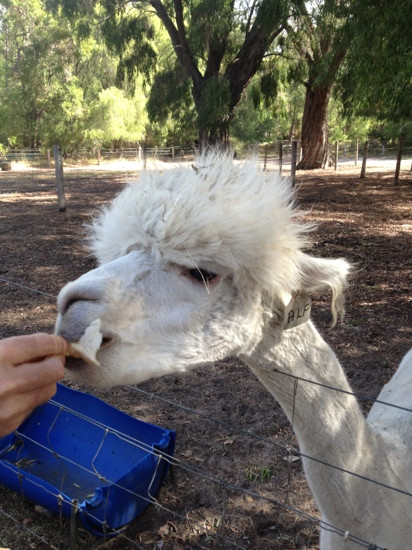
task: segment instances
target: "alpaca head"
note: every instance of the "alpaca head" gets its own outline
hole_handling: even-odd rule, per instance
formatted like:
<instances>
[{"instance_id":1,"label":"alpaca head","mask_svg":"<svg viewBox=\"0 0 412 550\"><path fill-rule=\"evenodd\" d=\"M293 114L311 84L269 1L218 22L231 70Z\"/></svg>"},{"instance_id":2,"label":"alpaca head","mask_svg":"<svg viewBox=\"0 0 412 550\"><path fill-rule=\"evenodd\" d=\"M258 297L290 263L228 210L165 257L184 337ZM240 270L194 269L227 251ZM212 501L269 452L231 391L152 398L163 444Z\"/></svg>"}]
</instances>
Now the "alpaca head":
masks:
<instances>
[{"instance_id":1,"label":"alpaca head","mask_svg":"<svg viewBox=\"0 0 412 550\"><path fill-rule=\"evenodd\" d=\"M129 384L217 360L232 355L247 353L261 337L264 326L270 316L275 330L282 331L280 319L284 306L295 292L316 290L328 286L332 287L337 305L344 283L348 267L345 260L318 260L304 253L308 226L299 221L299 214L294 208L292 191L288 181L262 172L255 161L236 163L227 155L211 153L198 159L195 167L186 167L154 173L143 173L139 181L128 185L94 222L90 243L100 266L62 288L59 295L57 331L70 341L78 340L92 321L100 318L103 341L97 355L100 366L87 365L80 360L68 360L67 365L71 375L81 381L95 385ZM336 317L339 304L333 308Z\"/></svg>"}]
</instances>

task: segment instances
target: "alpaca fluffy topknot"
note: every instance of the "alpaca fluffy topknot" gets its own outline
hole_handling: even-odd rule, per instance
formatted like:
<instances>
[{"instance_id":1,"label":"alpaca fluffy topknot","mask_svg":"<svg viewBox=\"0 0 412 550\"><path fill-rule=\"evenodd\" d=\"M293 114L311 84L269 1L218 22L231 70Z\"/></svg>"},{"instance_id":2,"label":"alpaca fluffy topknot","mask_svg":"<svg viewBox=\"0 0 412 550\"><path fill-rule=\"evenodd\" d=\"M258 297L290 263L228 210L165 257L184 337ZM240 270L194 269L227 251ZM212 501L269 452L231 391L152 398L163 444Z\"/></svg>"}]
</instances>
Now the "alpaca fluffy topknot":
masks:
<instances>
[{"instance_id":1,"label":"alpaca fluffy topknot","mask_svg":"<svg viewBox=\"0 0 412 550\"><path fill-rule=\"evenodd\" d=\"M210 152L198 158L192 166L182 166L175 169L153 172L143 172L137 182L130 183L100 215L93 225L91 247L100 264L104 264L136 248L152 254L160 261L187 267L198 267L230 275L240 286L251 279L264 290L273 291L292 292L300 287L299 259L300 252L306 245L306 234L310 226L297 222L298 211L294 208L294 194L289 180L263 171L255 159L237 163L229 154Z\"/></svg>"}]
</instances>

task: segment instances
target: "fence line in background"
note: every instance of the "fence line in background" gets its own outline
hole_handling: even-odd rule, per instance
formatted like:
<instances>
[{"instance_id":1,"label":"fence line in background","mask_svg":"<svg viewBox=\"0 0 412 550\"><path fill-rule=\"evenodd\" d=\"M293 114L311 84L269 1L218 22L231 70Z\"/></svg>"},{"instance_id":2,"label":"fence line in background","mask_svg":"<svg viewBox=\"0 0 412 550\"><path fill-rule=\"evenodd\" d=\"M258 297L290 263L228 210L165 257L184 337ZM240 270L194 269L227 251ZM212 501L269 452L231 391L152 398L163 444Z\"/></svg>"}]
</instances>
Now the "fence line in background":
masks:
<instances>
[{"instance_id":1,"label":"fence line in background","mask_svg":"<svg viewBox=\"0 0 412 550\"><path fill-rule=\"evenodd\" d=\"M373 545L369 542L352 535L348 532L322 521L315 517L276 499L264 496L222 479L196 466L190 464L176 457L170 456L163 452L159 455L150 449L147 444L128 435L127 438L146 451L161 457L161 459L168 461L170 465L183 469L189 473L211 482L219 484L230 490L241 492L255 499L261 499L274 505L297 515L324 529L331 530L344 538L366 548L372 547L378 550L380 548ZM334 468L367 481L408 496L412 497L412 494L395 487L389 486L380 482L328 463L316 458L308 456L289 446L284 446L275 442L252 433L239 427L213 418L183 405L178 404L164 398L135 387L130 386L126 389L143 394L152 399L156 399L175 407L182 409L188 413L200 416L204 419L222 426L233 432L253 438L273 446L280 448L290 456L291 453L319 462L326 466ZM59 409L69 411L74 414L101 428L109 431L120 437L125 435L69 408L52 401ZM41 294L51 298L53 295L33 289L26 285L0 278L2 282L16 286L24 290ZM188 518L166 508L150 495L152 504L160 507L174 516L189 522ZM217 533L213 532L209 535L215 537L237 548L241 547ZM363 399L375 400L367 396L363 396L344 390L344 392ZM412 410L388 403L382 403L388 406L392 406L412 413ZM141 498L145 499L143 495L138 495L125 486L121 488ZM343 391L339 388L325 386L326 390ZM321 384L307 379L297 378L308 383ZM0 513L8 517L10 515L0 508ZM42 537L33 532L36 537L43 541ZM293 376L286 373L279 371L282 375ZM77 467L84 468L84 466L76 463ZM24 526L27 531L32 532L28 527ZM91 473L98 476L96 471ZM37 446L41 444L33 441ZM73 507L73 503L68 503Z\"/></svg>"},{"instance_id":2,"label":"fence line in background","mask_svg":"<svg viewBox=\"0 0 412 550\"><path fill-rule=\"evenodd\" d=\"M197 146L175 146L147 147L138 145L134 147L125 147L117 149L110 149L100 148L79 150L69 155L67 160L90 160L94 158L98 162L105 160L124 159L144 162L147 159L156 159L166 161L174 161L191 160L197 155ZM279 167L292 164L292 149L296 143L297 162L299 162L302 153L300 141L278 141L273 143L263 144L251 144L235 150L235 154L240 158L251 155L256 156L266 165L275 164ZM331 143L331 151L334 163L352 163L357 165L360 158L364 158L364 149L363 144L356 140ZM3 156L9 161L26 161L30 162L47 161L50 166L52 157L50 150L36 149L11 149ZM368 159L395 160L398 153L398 143L384 142L376 140L368 140ZM412 156L412 141L402 141L403 156L408 158Z\"/></svg>"},{"instance_id":3,"label":"fence line in background","mask_svg":"<svg viewBox=\"0 0 412 550\"><path fill-rule=\"evenodd\" d=\"M164 162L185 162L193 160L198 152L195 146L182 147L178 146L148 148L140 146L114 150L100 149L78 151L69 156L67 160L77 162L85 161L89 163L95 157L99 166L102 159L109 161L113 159L139 162L146 169L148 160L158 160ZM280 141L272 144L259 144L249 145L240 150L234 150L235 158L244 158L250 156L256 157L263 166L263 170L277 170L281 175L285 170L289 175L294 186L298 163L302 156L302 150L301 143L297 141L285 142ZM410 171L412 171L412 143L401 138L397 146L391 143L387 144L376 141L367 140L363 148L360 178L365 178L367 159L372 163L379 164L391 160L395 163L395 170L394 185L398 185L403 153L407 161L411 160ZM2 170L12 170L11 161L25 161L42 163L47 157L47 166L51 169L51 154L49 148L45 153L38 149L31 150L12 150L6 153L5 160L0 161ZM359 140L352 142L335 143L334 154L330 153L330 162L334 163L337 172L339 165L357 165L359 157ZM57 167L59 163L55 162L56 172L56 182L59 199L59 210L65 210L64 190L59 182Z\"/></svg>"}]
</instances>

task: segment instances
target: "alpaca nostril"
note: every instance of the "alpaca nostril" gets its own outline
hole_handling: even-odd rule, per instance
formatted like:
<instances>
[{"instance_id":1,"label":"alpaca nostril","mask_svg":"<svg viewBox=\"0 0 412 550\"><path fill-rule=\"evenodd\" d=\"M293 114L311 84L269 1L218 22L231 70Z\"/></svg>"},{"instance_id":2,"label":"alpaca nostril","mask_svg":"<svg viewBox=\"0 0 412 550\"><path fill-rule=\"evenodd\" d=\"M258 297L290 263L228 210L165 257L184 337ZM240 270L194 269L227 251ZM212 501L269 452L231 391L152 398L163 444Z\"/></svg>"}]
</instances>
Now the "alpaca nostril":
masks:
<instances>
[{"instance_id":1,"label":"alpaca nostril","mask_svg":"<svg viewBox=\"0 0 412 550\"><path fill-rule=\"evenodd\" d=\"M80 296L74 296L69 299L65 301L63 305L59 307L59 312L60 310L61 315L65 315L68 311L70 307L81 302L86 303L92 302L96 302L97 300Z\"/></svg>"},{"instance_id":2,"label":"alpaca nostril","mask_svg":"<svg viewBox=\"0 0 412 550\"><path fill-rule=\"evenodd\" d=\"M61 315L65 315L72 305L79 302L96 302L100 301L102 297L102 293L99 287L93 286L89 284L78 284L76 281L65 286L60 293L57 300L57 304L58 310Z\"/></svg>"},{"instance_id":3,"label":"alpaca nostril","mask_svg":"<svg viewBox=\"0 0 412 550\"><path fill-rule=\"evenodd\" d=\"M69 309L72 305L78 301L79 300L73 297L68 301L66 302L64 307L64 311L62 311L62 314L65 314Z\"/></svg>"}]
</instances>

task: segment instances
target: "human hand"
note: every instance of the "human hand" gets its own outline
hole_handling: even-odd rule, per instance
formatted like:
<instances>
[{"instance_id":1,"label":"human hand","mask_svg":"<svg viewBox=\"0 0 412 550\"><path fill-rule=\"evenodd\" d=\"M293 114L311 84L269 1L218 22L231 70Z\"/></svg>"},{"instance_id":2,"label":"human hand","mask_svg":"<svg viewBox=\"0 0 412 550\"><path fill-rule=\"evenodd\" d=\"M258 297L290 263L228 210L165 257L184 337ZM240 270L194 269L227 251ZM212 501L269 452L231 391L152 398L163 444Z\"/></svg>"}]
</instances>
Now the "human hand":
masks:
<instances>
[{"instance_id":1,"label":"human hand","mask_svg":"<svg viewBox=\"0 0 412 550\"><path fill-rule=\"evenodd\" d=\"M34 408L50 399L56 393L56 382L63 378L64 370L65 354L68 348L68 344L62 337L42 333L32 335L11 337L0 341L0 437L7 435L18 427Z\"/></svg>"}]
</instances>

